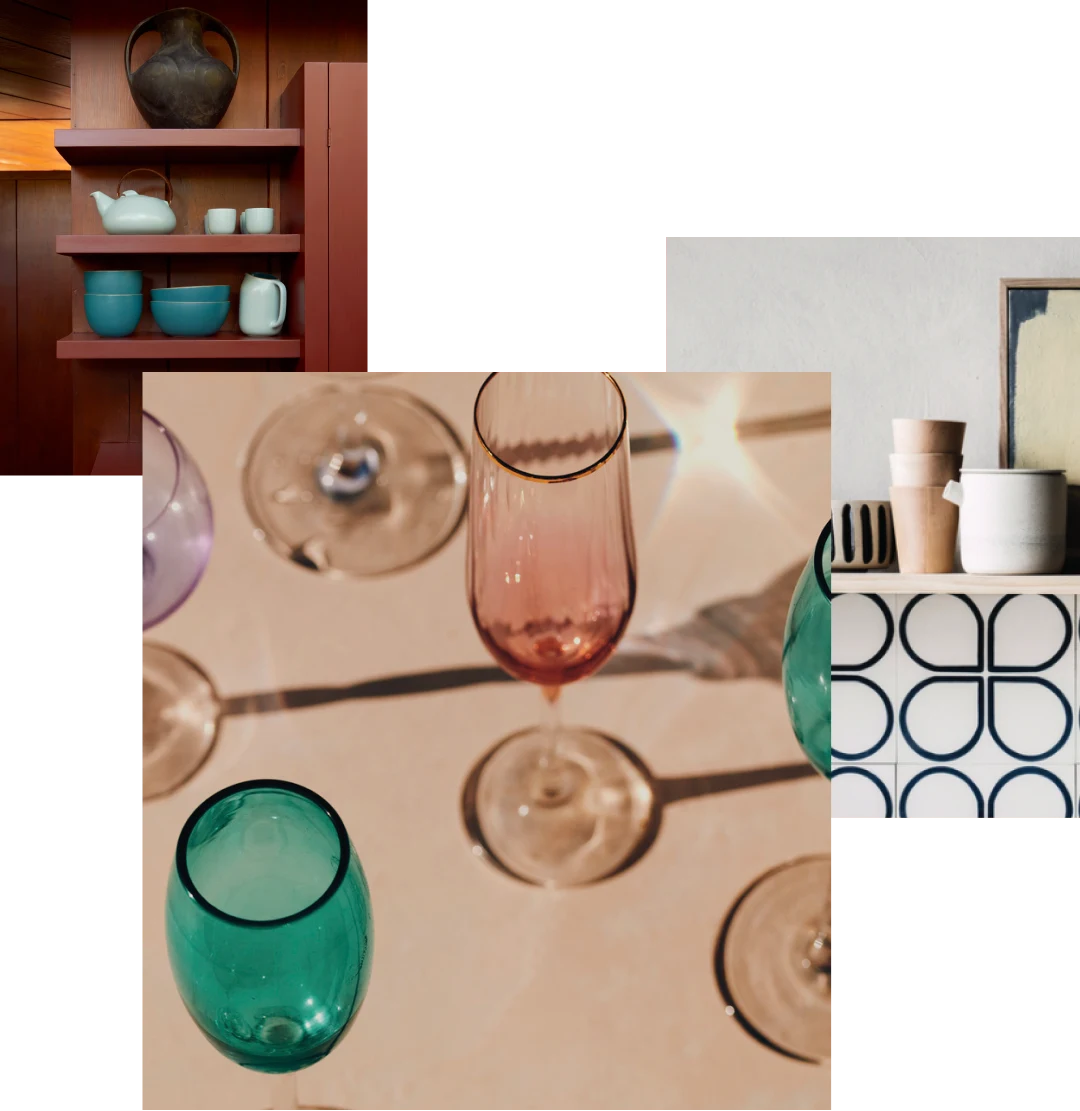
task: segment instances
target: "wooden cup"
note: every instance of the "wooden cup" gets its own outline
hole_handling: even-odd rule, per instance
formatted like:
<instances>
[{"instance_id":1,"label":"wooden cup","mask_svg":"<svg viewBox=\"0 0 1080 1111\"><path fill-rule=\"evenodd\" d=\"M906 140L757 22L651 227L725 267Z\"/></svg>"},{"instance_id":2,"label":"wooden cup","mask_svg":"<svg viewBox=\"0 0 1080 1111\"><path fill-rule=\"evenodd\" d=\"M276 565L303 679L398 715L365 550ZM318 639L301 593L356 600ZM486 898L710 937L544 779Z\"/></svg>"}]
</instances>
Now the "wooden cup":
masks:
<instances>
[{"instance_id":1,"label":"wooden cup","mask_svg":"<svg viewBox=\"0 0 1080 1111\"><path fill-rule=\"evenodd\" d=\"M945 453L958 454L962 452L966 422L910 419L897 418L893 420L894 451L899 454Z\"/></svg>"},{"instance_id":2,"label":"wooden cup","mask_svg":"<svg viewBox=\"0 0 1080 1111\"><path fill-rule=\"evenodd\" d=\"M953 573L959 520L959 507L943 499L943 486L890 487L890 495L900 573L931 574Z\"/></svg>"},{"instance_id":3,"label":"wooden cup","mask_svg":"<svg viewBox=\"0 0 1080 1111\"><path fill-rule=\"evenodd\" d=\"M950 481L959 481L963 456L951 453L925 453L923 454L890 454L890 462L892 485L898 487L923 486L944 486Z\"/></svg>"}]
</instances>

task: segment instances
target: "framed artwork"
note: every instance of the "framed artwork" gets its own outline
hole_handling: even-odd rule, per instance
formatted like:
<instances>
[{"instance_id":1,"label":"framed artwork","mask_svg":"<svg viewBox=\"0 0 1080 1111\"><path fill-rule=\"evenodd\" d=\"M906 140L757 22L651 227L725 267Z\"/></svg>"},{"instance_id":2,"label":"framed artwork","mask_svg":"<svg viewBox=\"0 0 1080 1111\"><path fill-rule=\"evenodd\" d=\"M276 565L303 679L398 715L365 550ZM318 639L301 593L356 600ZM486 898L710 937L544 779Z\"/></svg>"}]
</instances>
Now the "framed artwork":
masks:
<instances>
[{"instance_id":1,"label":"framed artwork","mask_svg":"<svg viewBox=\"0 0 1080 1111\"><path fill-rule=\"evenodd\" d=\"M1065 469L1070 487L1066 571L1080 572L1080 364L1080 278L1064 279L1004 279L1001 284L1001 418L1000 463L1001 467Z\"/></svg>"}]
</instances>

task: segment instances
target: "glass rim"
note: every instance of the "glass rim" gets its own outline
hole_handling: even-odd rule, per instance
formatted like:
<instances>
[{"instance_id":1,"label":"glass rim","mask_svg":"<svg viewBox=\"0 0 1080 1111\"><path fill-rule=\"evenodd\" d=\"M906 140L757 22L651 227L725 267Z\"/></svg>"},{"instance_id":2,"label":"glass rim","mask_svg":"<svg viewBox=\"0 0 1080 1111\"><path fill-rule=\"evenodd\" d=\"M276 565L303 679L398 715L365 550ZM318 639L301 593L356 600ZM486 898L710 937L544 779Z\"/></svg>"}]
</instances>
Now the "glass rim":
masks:
<instances>
[{"instance_id":1,"label":"glass rim","mask_svg":"<svg viewBox=\"0 0 1080 1111\"><path fill-rule=\"evenodd\" d=\"M215 793L201 803L186 820L178 839L175 858L175 866L182 886L201 908L215 917L235 925L253 928L276 927L303 919L325 905L341 887L350 864L351 846L344 823L336 811L324 798L307 788L290 781L274 779L255 779L233 784ZM292 914L274 919L254 920L233 915L215 906L200 892L192 879L186 860L187 845L197 823L210 809L225 799L243 792L260 789L277 791L298 796L314 804L328 816L339 838L340 858L337 871L325 890L309 905Z\"/></svg>"},{"instance_id":2,"label":"glass rim","mask_svg":"<svg viewBox=\"0 0 1080 1111\"><path fill-rule=\"evenodd\" d=\"M149 420L164 436L173 452L175 467L174 479L172 488L162 507L150 521L144 521L143 526L144 531L154 525L162 518L175 497L179 487L181 475L182 461L179 444L168 428L154 416L144 409L142 413L145 420Z\"/></svg>"},{"instance_id":3,"label":"glass rim","mask_svg":"<svg viewBox=\"0 0 1080 1111\"><path fill-rule=\"evenodd\" d=\"M498 374L507 372L493 372L486 378L478 392L474 405L473 420L473 430L477 439L490 459L505 470L527 480L542 483L556 483L568 481L583 477L597 470L609 461L615 454L625 438L627 426L627 407L625 397L619 385L610 372L599 372L607 379L614 389L622 408L622 418L619 430L612 444L600 459L586 467L573 472L557 475L538 475L516 467L502 459L494 452L485 439L479 428L479 408L482 396L487 387Z\"/></svg>"}]
</instances>

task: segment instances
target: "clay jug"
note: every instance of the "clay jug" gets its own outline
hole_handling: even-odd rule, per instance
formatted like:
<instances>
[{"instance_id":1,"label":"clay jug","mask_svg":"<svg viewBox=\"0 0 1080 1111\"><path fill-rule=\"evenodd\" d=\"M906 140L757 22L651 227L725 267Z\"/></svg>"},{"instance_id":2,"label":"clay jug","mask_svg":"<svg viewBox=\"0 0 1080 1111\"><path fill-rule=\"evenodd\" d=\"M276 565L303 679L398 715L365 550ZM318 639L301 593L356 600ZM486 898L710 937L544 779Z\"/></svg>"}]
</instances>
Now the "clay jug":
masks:
<instances>
[{"instance_id":1,"label":"clay jug","mask_svg":"<svg viewBox=\"0 0 1080 1111\"><path fill-rule=\"evenodd\" d=\"M217 19L193 8L175 8L145 19L132 32L125 47L125 67L132 96L142 116L153 128L214 128L227 111L235 90L239 69L238 46L230 30ZM157 30L162 36L161 46L133 75L130 69L132 47L137 39L147 30ZM213 31L225 38L233 54L233 68L212 57L202 42L204 31Z\"/></svg>"}]
</instances>

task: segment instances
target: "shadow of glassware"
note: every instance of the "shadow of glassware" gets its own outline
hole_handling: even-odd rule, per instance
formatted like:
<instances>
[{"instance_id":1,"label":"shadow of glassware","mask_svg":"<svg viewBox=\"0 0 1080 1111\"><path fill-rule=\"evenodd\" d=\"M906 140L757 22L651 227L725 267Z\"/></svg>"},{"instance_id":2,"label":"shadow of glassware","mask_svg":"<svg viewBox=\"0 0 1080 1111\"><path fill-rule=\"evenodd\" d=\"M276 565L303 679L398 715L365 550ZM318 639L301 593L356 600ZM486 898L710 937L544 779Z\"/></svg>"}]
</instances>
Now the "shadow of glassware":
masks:
<instances>
[{"instance_id":1,"label":"shadow of glassware","mask_svg":"<svg viewBox=\"0 0 1080 1111\"><path fill-rule=\"evenodd\" d=\"M822 854L814 854L781 863L757 877L741 891L729 910L720 930L714 952L714 973L719 991L724 1002L726 1013L735 1019L749 1036L774 1052L789 1059L812 1065L820 1065L822 1061L797 1054L775 1043L749 1022L736 1006L729 988L725 971L725 949L731 925L740 907L751 893L762 883L779 872L804 861L822 859ZM802 765L809 775L817 774L810 765Z\"/></svg>"},{"instance_id":2,"label":"shadow of glassware","mask_svg":"<svg viewBox=\"0 0 1080 1111\"><path fill-rule=\"evenodd\" d=\"M614 869L585 886L594 886L624 873L644 857L655 842L660 832L664 810L668 805L686 800L816 776L815 769L805 763L667 778L655 776L641 757L617 738L604 734L606 740L618 748L643 776L650 787L652 802L648 819L634 851ZM497 870L517 881L533 885L533 881L524 878L510 869L491 851L484 838L477 814L476 804L478 785L484 767L493 754L508 738L504 738L491 747L476 764L465 781L461 797L462 820L475 855L486 861Z\"/></svg>"},{"instance_id":3,"label":"shadow of glassware","mask_svg":"<svg viewBox=\"0 0 1080 1111\"><path fill-rule=\"evenodd\" d=\"M660 633L626 638L624 645L597 674L599 678L676 671L691 672L695 677L713 681L755 677L780 681L784 626L791 596L803 566L801 562L780 573L757 594L733 598L703 607L687 622ZM222 699L222 717L279 712L313 707L345 701L439 692L483 684L518 681L495 665L462 667L384 677L341 686L309 687L245 693Z\"/></svg>"}]
</instances>

